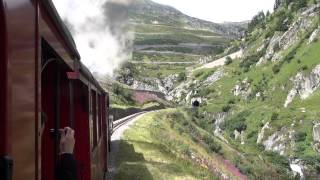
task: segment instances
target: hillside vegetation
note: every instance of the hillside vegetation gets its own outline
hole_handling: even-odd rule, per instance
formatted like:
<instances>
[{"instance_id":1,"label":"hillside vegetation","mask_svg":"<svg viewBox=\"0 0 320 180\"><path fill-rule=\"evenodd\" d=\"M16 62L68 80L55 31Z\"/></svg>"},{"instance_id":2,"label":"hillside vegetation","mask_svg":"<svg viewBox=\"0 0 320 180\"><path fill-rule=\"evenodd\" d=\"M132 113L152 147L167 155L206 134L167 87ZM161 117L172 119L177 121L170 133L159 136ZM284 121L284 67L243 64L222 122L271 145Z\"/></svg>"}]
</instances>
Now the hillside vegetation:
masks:
<instances>
[{"instance_id":1,"label":"hillside vegetation","mask_svg":"<svg viewBox=\"0 0 320 180\"><path fill-rule=\"evenodd\" d=\"M244 38L237 40L216 41L207 40L209 45L223 43L220 51L213 53L196 51L175 46L182 42L178 37L170 35L179 32L184 25L168 30L163 19L157 20L159 24L145 26L146 20L137 29L141 35L137 36L136 42L152 45L145 51L137 50L134 55L134 61L148 62L160 62L182 61L207 63L236 51L242 48L243 53L241 58L234 58L226 57L224 65L206 69L194 64L169 64L165 65L153 64L134 64L126 69L132 74L121 81L136 88L150 89L164 93L168 99L182 107L189 108L194 101L200 101L200 107L192 109L163 111L159 116L149 117L137 122L153 128L151 134L141 135L146 142L154 141L162 145L158 147L168 154L175 151L182 155L177 157L189 162L193 155L199 155L221 163L225 160L239 170L239 174L218 164L213 165L218 171L211 171L210 166L205 166L205 170L201 170L204 174L190 174L190 166L198 167L198 164L189 164L185 167L175 166L185 170L178 171L189 175L193 178L208 179L210 173L220 178L225 176L229 179L238 178L243 175L250 179L319 179L320 175L320 104L320 40L320 2L316 0L276 0L274 13L258 13L249 24ZM195 37L216 36L224 37L217 31L197 31L182 30L187 34L191 34L188 41L196 43ZM175 54L145 53L150 49L157 51L173 51L196 54L202 57L188 56L188 60ZM154 151L145 147L141 147L137 140L131 139L131 144L144 155ZM136 125L125 137L129 142L131 137L141 136L135 133L146 132ZM143 35L152 28L158 29L159 34ZM156 171L150 173L157 179L167 179L156 175ZM151 39L161 39L153 44L146 43ZM151 164L146 163L147 170L154 169ZM161 45L166 44L172 45L167 47L153 45ZM133 84L128 83L127 79L132 79ZM167 156L160 153L156 156ZM180 23L174 22L170 25Z\"/></svg>"},{"instance_id":2,"label":"hillside vegetation","mask_svg":"<svg viewBox=\"0 0 320 180\"><path fill-rule=\"evenodd\" d=\"M183 101L189 103L196 98L204 101L198 111L199 120L198 125L204 128L209 132L228 141L230 145L242 153L244 158L250 162L249 164L236 163L243 173L254 179L261 177L265 179L266 168L262 168L262 164L266 163L268 167L276 170L272 177L278 179L283 175L289 177L291 173L313 179L320 176L319 142L318 135L319 117L320 113L319 109L320 95L319 91L320 75L319 67L320 61L319 54L320 50L319 33L319 20L320 4L314 1L300 1L279 1L273 14L259 13L249 25L247 35L243 41L244 51L243 58L230 60L221 68L197 70L189 82L184 84L184 88L175 90L183 96L177 96L177 102ZM297 167L296 171L292 173L293 167ZM210 83L206 83L210 77ZM230 159L227 154L226 158Z\"/></svg>"}]
</instances>

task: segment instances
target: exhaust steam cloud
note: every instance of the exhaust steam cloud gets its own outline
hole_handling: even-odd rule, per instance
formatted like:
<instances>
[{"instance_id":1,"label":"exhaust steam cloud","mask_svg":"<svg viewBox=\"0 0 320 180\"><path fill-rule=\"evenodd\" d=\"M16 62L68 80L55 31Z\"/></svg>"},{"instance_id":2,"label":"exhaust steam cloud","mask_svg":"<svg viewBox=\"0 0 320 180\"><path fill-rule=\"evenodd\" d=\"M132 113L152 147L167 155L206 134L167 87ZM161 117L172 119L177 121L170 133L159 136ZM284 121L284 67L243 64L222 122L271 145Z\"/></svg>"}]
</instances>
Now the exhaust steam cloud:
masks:
<instances>
[{"instance_id":1,"label":"exhaust steam cloud","mask_svg":"<svg viewBox=\"0 0 320 180\"><path fill-rule=\"evenodd\" d=\"M77 48L81 56L81 60L91 71L100 75L113 75L113 71L122 63L131 58L132 50L132 43L135 35L129 31L128 8L131 4L131 0L53 0L54 3L60 15L70 30L73 36L77 46Z\"/></svg>"}]
</instances>

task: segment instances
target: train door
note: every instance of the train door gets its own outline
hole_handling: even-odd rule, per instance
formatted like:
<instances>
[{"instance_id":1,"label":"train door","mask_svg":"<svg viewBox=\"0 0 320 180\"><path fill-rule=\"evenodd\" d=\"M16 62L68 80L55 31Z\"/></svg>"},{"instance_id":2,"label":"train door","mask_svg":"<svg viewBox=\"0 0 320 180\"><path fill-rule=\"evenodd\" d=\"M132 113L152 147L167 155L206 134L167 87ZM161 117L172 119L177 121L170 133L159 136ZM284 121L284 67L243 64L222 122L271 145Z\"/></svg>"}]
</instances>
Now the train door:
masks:
<instances>
[{"instance_id":1,"label":"train door","mask_svg":"<svg viewBox=\"0 0 320 180\"><path fill-rule=\"evenodd\" d=\"M55 170L58 158L59 150L59 128L71 125L70 124L69 119L69 112L68 108L69 100L69 94L67 72L68 70L66 65L58 57L54 51L45 40L42 40L42 58L41 81L41 127L42 131L41 140L41 180L55 180Z\"/></svg>"}]
</instances>

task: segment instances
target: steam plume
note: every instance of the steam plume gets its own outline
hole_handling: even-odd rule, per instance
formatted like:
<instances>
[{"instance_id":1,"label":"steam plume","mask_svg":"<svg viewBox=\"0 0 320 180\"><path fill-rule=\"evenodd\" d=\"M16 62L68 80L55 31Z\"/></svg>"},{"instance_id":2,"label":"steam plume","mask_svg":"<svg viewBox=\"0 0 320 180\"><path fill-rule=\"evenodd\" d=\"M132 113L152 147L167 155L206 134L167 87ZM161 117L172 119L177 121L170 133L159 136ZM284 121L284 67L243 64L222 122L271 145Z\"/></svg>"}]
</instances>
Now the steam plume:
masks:
<instances>
[{"instance_id":1,"label":"steam plume","mask_svg":"<svg viewBox=\"0 0 320 180\"><path fill-rule=\"evenodd\" d=\"M70 30L74 38L83 63L88 66L90 70L101 75L107 74L112 75L114 70L119 67L120 64L130 58L131 54L133 35L134 34L128 31L128 7L131 3L131 0L53 0L54 3L60 15L66 23Z\"/></svg>"}]
</instances>

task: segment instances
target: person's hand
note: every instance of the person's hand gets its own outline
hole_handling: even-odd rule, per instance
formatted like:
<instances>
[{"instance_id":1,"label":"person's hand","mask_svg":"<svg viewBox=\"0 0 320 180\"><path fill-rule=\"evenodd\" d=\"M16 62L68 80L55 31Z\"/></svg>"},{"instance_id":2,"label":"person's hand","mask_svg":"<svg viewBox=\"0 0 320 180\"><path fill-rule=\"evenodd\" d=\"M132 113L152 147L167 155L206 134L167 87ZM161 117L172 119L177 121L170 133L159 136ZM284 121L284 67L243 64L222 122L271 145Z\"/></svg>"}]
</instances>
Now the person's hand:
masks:
<instances>
[{"instance_id":1,"label":"person's hand","mask_svg":"<svg viewBox=\"0 0 320 180\"><path fill-rule=\"evenodd\" d=\"M75 145L74 130L68 127L65 127L61 133L60 146L60 154L66 154L64 153L73 154L74 146Z\"/></svg>"}]
</instances>

